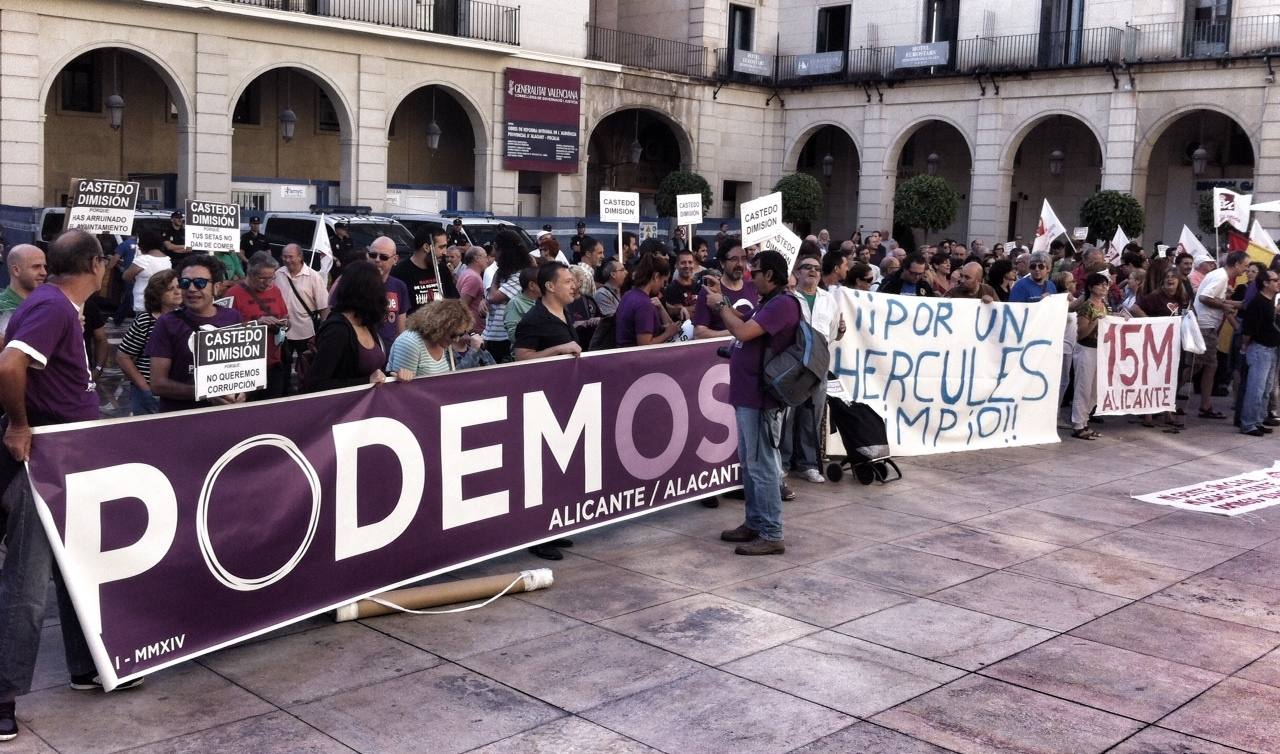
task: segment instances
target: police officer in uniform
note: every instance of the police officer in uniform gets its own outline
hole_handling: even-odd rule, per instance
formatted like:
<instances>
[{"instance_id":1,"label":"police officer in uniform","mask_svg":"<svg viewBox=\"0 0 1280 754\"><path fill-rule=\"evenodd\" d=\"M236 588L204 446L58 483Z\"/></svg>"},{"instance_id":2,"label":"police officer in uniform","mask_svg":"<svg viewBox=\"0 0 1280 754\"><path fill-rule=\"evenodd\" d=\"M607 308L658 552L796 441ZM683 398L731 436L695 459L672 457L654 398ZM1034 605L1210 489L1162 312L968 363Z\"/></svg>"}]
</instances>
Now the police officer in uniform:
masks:
<instances>
[{"instance_id":1,"label":"police officer in uniform","mask_svg":"<svg viewBox=\"0 0 1280 754\"><path fill-rule=\"evenodd\" d=\"M349 234L346 223L339 222L334 224L335 237L332 242L331 249L334 259L338 261L340 265L344 265L350 262L353 251L353 240Z\"/></svg>"},{"instance_id":2,"label":"police officer in uniform","mask_svg":"<svg viewBox=\"0 0 1280 754\"><path fill-rule=\"evenodd\" d=\"M255 215L249 219L250 230L246 233L242 234L239 246L242 258L246 260L254 254L260 251L270 251L270 247L266 236L260 232L261 218Z\"/></svg>"},{"instance_id":3,"label":"police officer in uniform","mask_svg":"<svg viewBox=\"0 0 1280 754\"><path fill-rule=\"evenodd\" d=\"M170 216L170 226L161 231L166 253L173 259L189 253L190 249L186 247L185 237L184 214L179 211L173 211Z\"/></svg>"}]
</instances>

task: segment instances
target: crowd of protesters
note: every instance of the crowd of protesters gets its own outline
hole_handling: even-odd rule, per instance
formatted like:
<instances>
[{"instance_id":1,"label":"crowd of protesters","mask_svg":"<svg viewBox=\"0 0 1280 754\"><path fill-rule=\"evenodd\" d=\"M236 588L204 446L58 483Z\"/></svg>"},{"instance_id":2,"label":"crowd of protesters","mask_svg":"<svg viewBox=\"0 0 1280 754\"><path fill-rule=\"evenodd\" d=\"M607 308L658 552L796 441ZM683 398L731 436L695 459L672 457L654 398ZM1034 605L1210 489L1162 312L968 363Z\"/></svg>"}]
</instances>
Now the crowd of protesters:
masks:
<instances>
[{"instance_id":1,"label":"crowd of protesters","mask_svg":"<svg viewBox=\"0 0 1280 754\"><path fill-rule=\"evenodd\" d=\"M1280 261L1250 264L1244 251L1197 259L1180 247L1154 254L1135 242L1110 259L1106 250L1056 241L1045 250L945 241L908 251L875 231L837 244L825 230L804 240L793 266L779 252L744 246L724 226L714 240L676 235L671 244L626 233L614 258L581 225L565 251L547 231L529 249L515 232L499 232L488 247L473 246L457 229L425 232L403 260L391 239L381 236L362 249L338 242L330 279L306 263L301 248L288 244L273 257L253 222L238 251L207 255L184 248L179 233L142 233L125 259L107 239L67 230L44 250L26 244L9 249L4 261L11 283L0 294L0 402L6 421L0 471L7 553L0 596L0 741L15 736L14 698L29 691L47 583L52 574L61 610L71 611L22 474L35 425L99 418L95 380L112 358L129 385L131 413L146 414L423 377L494 364L729 335L730 399L736 413L746 509L743 525L721 533L743 555L783 554L782 502L794 498L785 475L820 484L825 384L798 406L785 410L760 385L765 354L787 349L803 322L830 344L844 336L838 289L1032 304L1065 293L1069 312L1059 396L1076 439L1094 440L1098 325L1104 316L1169 316L1194 311L1206 348L1203 354L1183 355L1179 385L1199 392L1197 414L1203 419L1226 419L1212 399L1229 394L1239 431L1262 437L1278 425L1276 392L1280 330L1276 314ZM268 386L253 393L200 399L194 390L192 331L254 322L268 327ZM61 621L74 688L100 688L75 620ZM123 287L116 320L132 320L114 354L106 345L104 307L93 301L112 274ZM1142 424L1173 432L1183 429L1182 406L1172 413L1141 417ZM531 548L540 557L560 560L566 539Z\"/></svg>"}]
</instances>

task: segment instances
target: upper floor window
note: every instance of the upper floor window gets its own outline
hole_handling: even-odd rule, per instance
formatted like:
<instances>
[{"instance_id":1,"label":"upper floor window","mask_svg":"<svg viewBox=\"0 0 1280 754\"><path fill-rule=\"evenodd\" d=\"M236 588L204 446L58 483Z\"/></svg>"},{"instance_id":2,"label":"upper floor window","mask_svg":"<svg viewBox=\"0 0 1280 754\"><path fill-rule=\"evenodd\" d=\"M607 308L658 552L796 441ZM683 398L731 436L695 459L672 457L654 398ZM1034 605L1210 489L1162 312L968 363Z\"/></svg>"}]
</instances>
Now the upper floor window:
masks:
<instances>
[{"instance_id":1,"label":"upper floor window","mask_svg":"<svg viewBox=\"0 0 1280 754\"><path fill-rule=\"evenodd\" d=\"M754 8L733 4L729 5L729 44L730 50L744 50L749 51L753 50L754 20Z\"/></svg>"},{"instance_id":2,"label":"upper floor window","mask_svg":"<svg viewBox=\"0 0 1280 754\"><path fill-rule=\"evenodd\" d=\"M960 0L926 0L925 5L924 31L923 42L953 42L958 39L959 23L959 12Z\"/></svg>"},{"instance_id":3,"label":"upper floor window","mask_svg":"<svg viewBox=\"0 0 1280 754\"><path fill-rule=\"evenodd\" d=\"M1186 20L1191 21L1209 23L1219 23L1229 21L1231 13L1231 0L1186 0Z\"/></svg>"},{"instance_id":4,"label":"upper floor window","mask_svg":"<svg viewBox=\"0 0 1280 754\"><path fill-rule=\"evenodd\" d=\"M848 49L851 11L851 5L838 5L819 8L818 13L818 24L815 51L819 53L825 52L842 51Z\"/></svg>"},{"instance_id":5,"label":"upper floor window","mask_svg":"<svg viewBox=\"0 0 1280 754\"><path fill-rule=\"evenodd\" d=\"M61 107L63 111L96 113L102 110L101 74L98 63L100 57L92 51L78 57L64 68L61 75Z\"/></svg>"}]
</instances>

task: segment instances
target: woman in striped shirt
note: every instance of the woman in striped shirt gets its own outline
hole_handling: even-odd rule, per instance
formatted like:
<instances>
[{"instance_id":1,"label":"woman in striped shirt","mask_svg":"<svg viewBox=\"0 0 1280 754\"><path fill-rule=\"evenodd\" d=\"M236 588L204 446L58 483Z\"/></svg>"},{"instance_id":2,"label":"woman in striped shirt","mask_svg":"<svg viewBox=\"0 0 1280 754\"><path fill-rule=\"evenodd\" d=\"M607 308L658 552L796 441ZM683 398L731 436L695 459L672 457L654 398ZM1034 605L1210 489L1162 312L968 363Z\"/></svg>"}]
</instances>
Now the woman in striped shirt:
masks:
<instances>
[{"instance_id":1,"label":"woman in striped shirt","mask_svg":"<svg viewBox=\"0 0 1280 754\"><path fill-rule=\"evenodd\" d=\"M166 269L154 273L148 280L143 293L144 311L138 313L119 345L116 356L117 365L132 384L131 395L131 411L133 415L153 414L158 412L158 404L150 389L150 358L143 354L153 327L159 317L179 307L183 301L176 274L172 269Z\"/></svg>"},{"instance_id":2,"label":"woman in striped shirt","mask_svg":"<svg viewBox=\"0 0 1280 754\"><path fill-rule=\"evenodd\" d=\"M405 331L398 336L391 347L387 372L403 379L446 373L456 368L451 362L451 357L457 358L452 347L454 343L469 339L474 320L468 307L458 299L443 299L428 303L409 316Z\"/></svg>"}]
</instances>

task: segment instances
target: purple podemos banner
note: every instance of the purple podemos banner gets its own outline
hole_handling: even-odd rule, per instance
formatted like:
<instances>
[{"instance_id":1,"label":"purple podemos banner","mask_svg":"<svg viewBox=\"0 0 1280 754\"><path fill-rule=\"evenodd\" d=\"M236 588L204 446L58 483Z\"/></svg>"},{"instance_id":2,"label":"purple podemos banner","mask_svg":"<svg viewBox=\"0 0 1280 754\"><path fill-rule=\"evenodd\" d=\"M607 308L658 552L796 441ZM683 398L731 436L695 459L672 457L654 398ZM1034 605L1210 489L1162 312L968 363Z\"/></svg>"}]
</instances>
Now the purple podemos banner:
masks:
<instances>
[{"instance_id":1,"label":"purple podemos banner","mask_svg":"<svg viewBox=\"0 0 1280 754\"><path fill-rule=\"evenodd\" d=\"M738 487L734 413L728 403L728 364L715 354L720 341L706 341L473 370L413 381L227 408L38 429L29 468L38 506L106 687L139 676L375 593L524 547Z\"/></svg>"}]
</instances>

